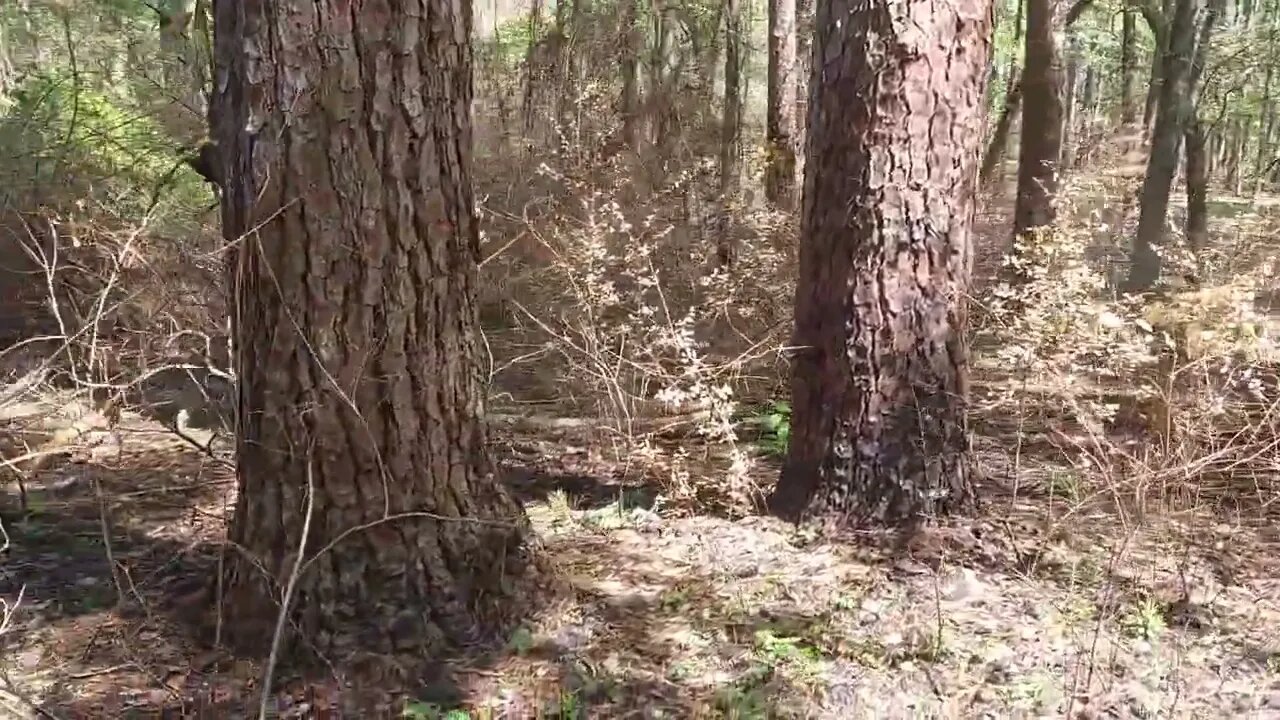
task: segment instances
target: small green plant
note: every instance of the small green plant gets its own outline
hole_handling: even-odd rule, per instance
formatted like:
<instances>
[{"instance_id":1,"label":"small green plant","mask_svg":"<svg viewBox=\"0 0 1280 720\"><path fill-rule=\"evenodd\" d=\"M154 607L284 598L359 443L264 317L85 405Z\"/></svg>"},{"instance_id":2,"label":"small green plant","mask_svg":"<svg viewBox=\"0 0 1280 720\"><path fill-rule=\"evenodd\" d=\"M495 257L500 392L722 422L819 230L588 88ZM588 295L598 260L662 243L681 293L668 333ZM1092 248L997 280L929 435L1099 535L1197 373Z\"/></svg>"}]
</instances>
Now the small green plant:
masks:
<instances>
[{"instance_id":1,"label":"small green plant","mask_svg":"<svg viewBox=\"0 0 1280 720\"><path fill-rule=\"evenodd\" d=\"M528 628L521 626L514 631L508 642L508 647L519 656L524 656L531 650L534 645L534 639L532 633Z\"/></svg>"},{"instance_id":2,"label":"small green plant","mask_svg":"<svg viewBox=\"0 0 1280 720\"><path fill-rule=\"evenodd\" d=\"M1130 636L1148 641L1154 641L1163 633L1167 626L1161 604L1150 597L1144 597L1136 602L1124 618L1123 625L1126 631Z\"/></svg>"},{"instance_id":3,"label":"small green plant","mask_svg":"<svg viewBox=\"0 0 1280 720\"><path fill-rule=\"evenodd\" d=\"M764 689L758 686L745 686L734 685L721 688L716 692L715 703L716 709L720 711L727 720L765 720L769 717L767 697Z\"/></svg>"},{"instance_id":4,"label":"small green plant","mask_svg":"<svg viewBox=\"0 0 1280 720\"><path fill-rule=\"evenodd\" d=\"M1079 474L1069 471L1053 471L1049 477L1047 490L1051 497L1061 498L1070 502L1078 502L1082 497Z\"/></svg>"},{"instance_id":5,"label":"small green plant","mask_svg":"<svg viewBox=\"0 0 1280 720\"><path fill-rule=\"evenodd\" d=\"M816 647L797 637L779 635L768 629L756 631L754 638L756 660L762 666L772 671L780 671L797 680L814 679L821 674L822 654Z\"/></svg>"},{"instance_id":6,"label":"small green plant","mask_svg":"<svg viewBox=\"0 0 1280 720\"><path fill-rule=\"evenodd\" d=\"M788 450L791 425L792 409L790 403L783 401L773 401L758 415L753 420L760 430L758 445L766 454L779 457L784 456Z\"/></svg>"},{"instance_id":7,"label":"small green plant","mask_svg":"<svg viewBox=\"0 0 1280 720\"><path fill-rule=\"evenodd\" d=\"M405 704L400 717L410 720L471 720L471 715L467 711L459 709L444 710L439 704L416 701L410 701Z\"/></svg>"}]
</instances>

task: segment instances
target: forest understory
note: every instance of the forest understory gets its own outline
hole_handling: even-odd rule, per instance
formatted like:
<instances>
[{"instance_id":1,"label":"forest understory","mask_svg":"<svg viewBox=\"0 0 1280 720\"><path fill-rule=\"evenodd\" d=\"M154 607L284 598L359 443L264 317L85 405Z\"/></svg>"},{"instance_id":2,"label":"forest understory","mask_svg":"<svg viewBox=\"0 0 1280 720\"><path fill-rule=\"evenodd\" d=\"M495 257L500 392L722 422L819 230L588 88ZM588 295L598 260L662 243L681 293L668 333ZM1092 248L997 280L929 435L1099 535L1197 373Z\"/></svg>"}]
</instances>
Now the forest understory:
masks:
<instances>
[{"instance_id":1,"label":"forest understory","mask_svg":"<svg viewBox=\"0 0 1280 720\"><path fill-rule=\"evenodd\" d=\"M583 328L574 339L542 320L549 306L522 307L485 329L492 358L491 441L506 480L525 504L548 564L535 614L513 631L502 651L452 659L409 696L375 698L376 705L408 700L403 717L1218 717L1280 717L1280 553L1274 436L1258 445L1241 436L1205 452L1203 418L1176 419L1181 450L1162 444L1148 414L1096 423L1086 418L1092 383L1106 383L1101 365L1049 362L1013 374L979 313L974 334L975 447L984 504L976 515L936 522L916 533L822 537L730 502L711 508L699 498L770 485L779 468L768 443L776 442L778 381L762 356L735 365L742 406L766 409L734 414L735 440L705 436L716 408L679 412L690 400L673 401L665 414L637 406L624 418L615 391L625 379L591 371L616 365L617 356L591 356ZM7 438L30 447L81 420L76 433L21 483L23 514L6 513L7 548L0 597L17 598L5 618L4 707L14 717L249 717L256 711L262 664L212 647L219 623L196 598L217 567L234 492L230 447L219 433L193 425L179 430L129 409L108 429L77 396L45 389L7 407ZM1119 203L1133 174L1120 169L1075 178L1073 226L1104 240L1127 221ZM355 692L322 673L287 677L274 699L283 717L327 717ZM1237 243L1275 238L1280 212L1263 198L1214 197ZM982 231L1003 232L1007 203L996 190L979 217ZM998 257L979 257L978 276L995 281ZM1072 268L1105 274L1103 253ZM1074 324L1078 353L1097 326ZM739 336L737 358L769 340L767 333L749 344ZM771 318L736 318L738 326L774 324ZM1274 404L1254 423L1274 423ZM709 353L706 367L730 363ZM1089 240L1081 258L1104 246ZM1255 491L1238 491L1252 475Z\"/></svg>"},{"instance_id":2,"label":"forest understory","mask_svg":"<svg viewBox=\"0 0 1280 720\"><path fill-rule=\"evenodd\" d=\"M0 718L413 718L419 720L633 718L1280 718L1280 9L1278 0L887 0L465 2L20 0L0 5L0 694Z\"/></svg>"}]
</instances>

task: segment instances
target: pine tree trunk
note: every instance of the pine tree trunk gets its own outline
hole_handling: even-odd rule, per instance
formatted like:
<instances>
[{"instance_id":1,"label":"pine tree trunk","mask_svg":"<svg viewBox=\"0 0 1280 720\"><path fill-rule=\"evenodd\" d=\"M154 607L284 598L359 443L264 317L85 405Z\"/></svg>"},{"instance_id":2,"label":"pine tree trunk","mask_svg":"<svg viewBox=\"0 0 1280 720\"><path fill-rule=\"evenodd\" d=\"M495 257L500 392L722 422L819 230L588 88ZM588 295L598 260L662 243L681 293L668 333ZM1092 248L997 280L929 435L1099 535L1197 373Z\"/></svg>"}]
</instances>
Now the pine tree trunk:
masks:
<instances>
[{"instance_id":1,"label":"pine tree trunk","mask_svg":"<svg viewBox=\"0 0 1280 720\"><path fill-rule=\"evenodd\" d=\"M796 52L795 0L769 0L769 31L767 97L765 194L767 199L778 208L793 209L795 201L796 146L795 119L797 85L795 76Z\"/></svg>"},{"instance_id":2,"label":"pine tree trunk","mask_svg":"<svg viewBox=\"0 0 1280 720\"><path fill-rule=\"evenodd\" d=\"M795 332L796 355L793 364L793 432L787 461L770 503L779 514L829 523L868 521L897 523L968 506L975 501L966 414L968 384L962 296L969 276L977 163L983 131L985 88L991 38L991 8L988 0L963 0L941 5L923 0L825 0L818 8L815 56L825 62L814 93L806 174Z\"/></svg>"},{"instance_id":3,"label":"pine tree trunk","mask_svg":"<svg viewBox=\"0 0 1280 720\"><path fill-rule=\"evenodd\" d=\"M240 552L228 553L225 580L226 635L234 645L259 652L271 637L283 586L298 567L289 626L335 662L360 652L418 663L456 646L496 637L519 610L513 582L528 565L522 509L496 479L487 453L475 307L479 245L470 170L471 55L469 6L462 0L430 0L426 14L399 4L366 4L358 16L338 0L279 0L274 3L217 0L215 24L219 87L216 135L224 162L223 225L227 241L240 243L236 258L235 364L239 380L238 496L229 536Z\"/></svg>"},{"instance_id":4,"label":"pine tree trunk","mask_svg":"<svg viewBox=\"0 0 1280 720\"><path fill-rule=\"evenodd\" d=\"M1057 0L1027 0L1027 20L1025 53L1026 68L1023 73L1024 95L1017 195L1014 223L1015 237L1021 237L1039 228L1053 225L1056 218L1055 200L1058 186L1064 116L1062 93L1063 85L1061 62L1055 25Z\"/></svg>"}]
</instances>

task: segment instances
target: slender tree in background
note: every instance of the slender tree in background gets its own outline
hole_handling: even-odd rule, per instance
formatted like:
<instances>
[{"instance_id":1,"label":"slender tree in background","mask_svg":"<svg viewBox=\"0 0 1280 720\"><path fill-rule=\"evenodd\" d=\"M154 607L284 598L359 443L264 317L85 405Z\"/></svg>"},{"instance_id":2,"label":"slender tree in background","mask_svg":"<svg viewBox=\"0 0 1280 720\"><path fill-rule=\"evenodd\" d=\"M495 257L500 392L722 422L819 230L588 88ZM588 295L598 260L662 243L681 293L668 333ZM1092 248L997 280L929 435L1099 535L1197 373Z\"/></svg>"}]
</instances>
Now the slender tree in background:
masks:
<instances>
[{"instance_id":1,"label":"slender tree in background","mask_svg":"<svg viewBox=\"0 0 1280 720\"><path fill-rule=\"evenodd\" d=\"M795 320L796 355L792 365L793 432L784 469L771 501L779 514L834 522L866 520L894 523L963 507L975 501L967 425L968 372L962 299L971 266L971 232L991 39L991 6L989 0L958 0L942 4L918 0L819 0L815 28L816 57L823 61L814 71Z\"/></svg>"},{"instance_id":2,"label":"slender tree in background","mask_svg":"<svg viewBox=\"0 0 1280 720\"><path fill-rule=\"evenodd\" d=\"M622 132L624 144L633 149L637 147L640 100L638 69L640 50L643 39L637 16L637 0L623 0L621 24L623 36L621 59L622 86L619 111L622 118Z\"/></svg>"},{"instance_id":3,"label":"slender tree in background","mask_svg":"<svg viewBox=\"0 0 1280 720\"><path fill-rule=\"evenodd\" d=\"M1198 100L1199 86L1207 61L1213 30L1222 11L1223 0L1209 0L1193 55L1192 64L1188 71L1186 123L1184 129L1187 208L1185 223L1185 233L1188 247L1196 252L1208 246L1209 235L1207 202L1208 194L1208 164L1206 146L1207 140Z\"/></svg>"},{"instance_id":4,"label":"slender tree in background","mask_svg":"<svg viewBox=\"0 0 1280 720\"><path fill-rule=\"evenodd\" d=\"M494 476L482 420L484 389L477 359L475 298L479 249L469 157L472 95L469 6L462 0L429 0L425 9L405 3L366 3L358 14L345 1L281 0L271 3L218 0L215 5L218 88L214 121L224 160L223 222L226 239L241 243L235 273L238 300L234 318L239 384L238 498L229 535L241 553L229 553L224 585L229 640L252 649L269 637L287 579L295 578L291 622L321 652L337 658L352 650L411 658L435 658L445 647L485 638L517 612L513 581L526 568L523 511Z\"/></svg>"},{"instance_id":5,"label":"slender tree in background","mask_svg":"<svg viewBox=\"0 0 1280 720\"><path fill-rule=\"evenodd\" d=\"M1172 17L1168 25L1168 38L1164 66L1161 72L1160 95L1145 178L1141 193L1139 218L1129 276L1125 286L1127 291L1143 291L1151 288L1160 277L1161 263L1158 248L1163 243L1170 196L1180 157L1190 96L1188 84L1196 37L1198 0L1176 0Z\"/></svg>"},{"instance_id":6,"label":"slender tree in background","mask_svg":"<svg viewBox=\"0 0 1280 720\"><path fill-rule=\"evenodd\" d=\"M732 265L734 250L731 232L731 219L741 190L742 158L741 136L742 124L742 108L741 85L743 53L743 33L740 0L725 0L725 27L724 106L722 121L720 156L720 175L721 215L719 226L717 253L719 263L723 266Z\"/></svg>"},{"instance_id":7,"label":"slender tree in background","mask_svg":"<svg viewBox=\"0 0 1280 720\"><path fill-rule=\"evenodd\" d=\"M1149 132L1153 128L1166 67L1168 63L1167 56L1169 45L1169 21L1173 14L1174 0L1162 0L1158 6L1155 0L1134 0L1136 7L1142 15L1148 26L1154 40L1147 95L1144 106L1143 125Z\"/></svg>"},{"instance_id":8,"label":"slender tree in background","mask_svg":"<svg viewBox=\"0 0 1280 720\"><path fill-rule=\"evenodd\" d=\"M988 182L996 177L1001 167L1009 136L1025 95L1024 82L1025 70L1019 70L1016 63L1010 58L1007 90L1005 103L983 157L980 173L980 177L983 182ZM1075 0L1063 18L1062 23L1068 30L1092 4L1093 0ZM1023 7L1031 0L1021 0L1015 22L1015 41L1023 36ZM1057 47L1056 38L1052 44ZM1028 36L1027 43L1032 42ZM1061 98L1057 101L1061 106Z\"/></svg>"},{"instance_id":9,"label":"slender tree in background","mask_svg":"<svg viewBox=\"0 0 1280 720\"><path fill-rule=\"evenodd\" d=\"M768 200L776 206L786 209L793 208L795 200L796 146L796 104L797 84L795 79L796 45L795 0L769 0L769 28L767 93L765 194Z\"/></svg>"},{"instance_id":10,"label":"slender tree in background","mask_svg":"<svg viewBox=\"0 0 1280 720\"><path fill-rule=\"evenodd\" d=\"M1122 30L1120 68L1121 66L1121 107L1120 118L1121 124L1126 126L1131 125L1136 121L1136 110L1134 94L1134 74L1136 70L1135 48L1136 42L1136 25L1133 10L1126 6L1122 11Z\"/></svg>"},{"instance_id":11,"label":"slender tree in background","mask_svg":"<svg viewBox=\"0 0 1280 720\"><path fill-rule=\"evenodd\" d=\"M1012 54L1008 64L1005 93L1005 100L983 157L980 169L980 180L985 183L994 179L1004 160L1009 137L1021 106L1023 89L1022 80L1022 72ZM1013 23L1014 32L1013 39L1015 43L1021 41L1025 24L1024 19L1025 0L1017 0L1015 17Z\"/></svg>"},{"instance_id":12,"label":"slender tree in background","mask_svg":"<svg viewBox=\"0 0 1280 720\"><path fill-rule=\"evenodd\" d=\"M795 117L797 179L801 178L806 145L809 101L811 92L810 81L812 74L812 40L814 32L814 0L795 0L796 16L796 66L793 74L796 87L796 107Z\"/></svg>"},{"instance_id":13,"label":"slender tree in background","mask_svg":"<svg viewBox=\"0 0 1280 720\"><path fill-rule=\"evenodd\" d=\"M1055 201L1058 187L1064 116L1062 94L1063 83L1060 52L1055 25L1058 0L1026 0L1025 67L1023 74L1022 130L1021 135L1017 194L1014 222L1015 238L1021 238L1038 229L1053 225L1056 217Z\"/></svg>"}]
</instances>

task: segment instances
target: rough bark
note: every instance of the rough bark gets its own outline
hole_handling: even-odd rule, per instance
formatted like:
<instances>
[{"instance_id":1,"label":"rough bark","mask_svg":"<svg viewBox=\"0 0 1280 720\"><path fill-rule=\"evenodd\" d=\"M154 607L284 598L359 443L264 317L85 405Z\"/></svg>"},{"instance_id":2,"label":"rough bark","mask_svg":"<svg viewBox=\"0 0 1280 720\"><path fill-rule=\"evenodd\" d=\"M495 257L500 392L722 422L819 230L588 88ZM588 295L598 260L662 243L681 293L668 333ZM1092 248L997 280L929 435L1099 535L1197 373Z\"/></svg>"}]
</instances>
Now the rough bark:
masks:
<instances>
[{"instance_id":1,"label":"rough bark","mask_svg":"<svg viewBox=\"0 0 1280 720\"><path fill-rule=\"evenodd\" d=\"M227 640L249 651L262 650L279 610L280 589L292 575L297 582L289 619L309 645L334 661L362 653L419 662L457 646L493 637L519 608L512 583L528 565L523 512L496 478L487 454L475 308L479 246L469 159L471 94L470 7L462 0L353 5L335 0L281 0L271 3L218 0L215 5L219 97L215 131L224 165L223 222L226 239L240 243L235 265L238 395L238 495L229 535L240 552L228 553L224 581Z\"/></svg>"},{"instance_id":2,"label":"rough bark","mask_svg":"<svg viewBox=\"0 0 1280 720\"><path fill-rule=\"evenodd\" d=\"M1160 101L1153 133L1146 174L1140 197L1141 205L1132 261L1126 289L1133 292L1150 289L1160 278L1161 262L1158 250L1164 239L1170 195L1181 152L1189 99L1187 83L1195 45L1197 0L1177 0L1168 30L1169 39L1160 88Z\"/></svg>"},{"instance_id":3,"label":"rough bark","mask_svg":"<svg viewBox=\"0 0 1280 720\"><path fill-rule=\"evenodd\" d=\"M1057 0L1027 0L1027 19L1023 84L1022 127L1020 147L1017 199L1015 206L1014 237L1023 237L1039 228L1051 226L1056 218L1055 200L1058 186L1064 115L1062 93L1063 81L1060 54L1054 20L1058 5Z\"/></svg>"},{"instance_id":4,"label":"rough bark","mask_svg":"<svg viewBox=\"0 0 1280 720\"><path fill-rule=\"evenodd\" d=\"M795 119L797 86L795 77L796 49L795 0L769 0L769 29L767 95L765 192L767 199L778 208L791 209L795 201L796 144Z\"/></svg>"},{"instance_id":5,"label":"rough bark","mask_svg":"<svg viewBox=\"0 0 1280 720\"><path fill-rule=\"evenodd\" d=\"M968 385L962 295L969 277L977 162L983 130L985 89L990 48L991 8L989 0L869 0L829 0L818 7L815 56L824 62L814 90L803 205L800 278L796 296L793 377L793 433L786 463L771 502L778 514L827 523L905 522L967 506L975 501L966 416Z\"/></svg>"},{"instance_id":6,"label":"rough bark","mask_svg":"<svg viewBox=\"0 0 1280 720\"><path fill-rule=\"evenodd\" d=\"M1136 43L1136 25L1133 11L1126 7L1122 14L1121 69L1121 113L1120 120L1122 125L1132 125L1136 120L1136 111L1134 93L1134 75L1136 71L1136 61L1135 57Z\"/></svg>"}]
</instances>

